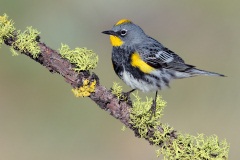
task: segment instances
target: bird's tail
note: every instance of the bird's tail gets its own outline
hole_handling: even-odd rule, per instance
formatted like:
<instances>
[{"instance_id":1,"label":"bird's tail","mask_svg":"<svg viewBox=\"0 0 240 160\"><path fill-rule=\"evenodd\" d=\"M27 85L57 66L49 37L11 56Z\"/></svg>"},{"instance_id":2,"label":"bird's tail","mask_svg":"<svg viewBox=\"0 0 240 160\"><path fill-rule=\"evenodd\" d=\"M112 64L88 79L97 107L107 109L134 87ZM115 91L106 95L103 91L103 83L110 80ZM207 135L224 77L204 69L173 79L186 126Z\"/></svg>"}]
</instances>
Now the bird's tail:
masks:
<instances>
[{"instance_id":1,"label":"bird's tail","mask_svg":"<svg viewBox=\"0 0 240 160\"><path fill-rule=\"evenodd\" d=\"M190 73L191 76L205 75L206 76L216 76L227 77L225 75L213 72L211 72L207 71L194 68L189 69L187 72Z\"/></svg>"}]
</instances>

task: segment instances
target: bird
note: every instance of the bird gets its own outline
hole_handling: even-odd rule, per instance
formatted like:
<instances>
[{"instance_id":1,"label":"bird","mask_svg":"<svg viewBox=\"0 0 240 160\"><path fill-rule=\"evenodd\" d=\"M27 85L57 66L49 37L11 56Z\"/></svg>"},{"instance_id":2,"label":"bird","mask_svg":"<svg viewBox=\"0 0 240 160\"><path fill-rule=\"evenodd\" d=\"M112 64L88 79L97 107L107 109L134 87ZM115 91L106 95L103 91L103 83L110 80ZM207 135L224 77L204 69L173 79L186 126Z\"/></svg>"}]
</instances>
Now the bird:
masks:
<instances>
[{"instance_id":1,"label":"bird","mask_svg":"<svg viewBox=\"0 0 240 160\"><path fill-rule=\"evenodd\" d=\"M113 66L115 72L121 80L122 80L133 89L126 93L129 94L135 90L139 90L143 92L155 92L155 98L154 98L150 109L153 113L150 115L155 115L156 109L156 102L158 91L168 87L171 80L175 79L179 79L197 76L201 75L208 76L216 76L225 77L225 75L213 72L197 69L194 65L186 64L184 60L178 55L174 52L167 48L161 43L146 34L141 27L137 25L131 21L127 19L121 19L111 29L101 32L104 34L110 35L110 40L112 47L112 56L111 58Z\"/></svg>"}]
</instances>

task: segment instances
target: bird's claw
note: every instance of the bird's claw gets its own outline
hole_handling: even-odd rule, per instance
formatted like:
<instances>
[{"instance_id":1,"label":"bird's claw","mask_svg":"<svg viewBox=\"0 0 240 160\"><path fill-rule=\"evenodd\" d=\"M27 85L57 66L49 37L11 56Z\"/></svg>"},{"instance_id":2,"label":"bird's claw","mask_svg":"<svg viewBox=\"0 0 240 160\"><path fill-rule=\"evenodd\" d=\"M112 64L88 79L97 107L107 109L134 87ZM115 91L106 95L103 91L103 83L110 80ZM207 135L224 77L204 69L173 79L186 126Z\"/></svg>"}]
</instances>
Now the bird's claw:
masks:
<instances>
[{"instance_id":1,"label":"bird's claw","mask_svg":"<svg viewBox=\"0 0 240 160\"><path fill-rule=\"evenodd\" d=\"M122 97L121 95L120 100L125 101L128 103L126 104L132 105L132 100L131 102L130 94L134 91L136 90L134 89L131 90L127 92L122 92Z\"/></svg>"}]
</instances>

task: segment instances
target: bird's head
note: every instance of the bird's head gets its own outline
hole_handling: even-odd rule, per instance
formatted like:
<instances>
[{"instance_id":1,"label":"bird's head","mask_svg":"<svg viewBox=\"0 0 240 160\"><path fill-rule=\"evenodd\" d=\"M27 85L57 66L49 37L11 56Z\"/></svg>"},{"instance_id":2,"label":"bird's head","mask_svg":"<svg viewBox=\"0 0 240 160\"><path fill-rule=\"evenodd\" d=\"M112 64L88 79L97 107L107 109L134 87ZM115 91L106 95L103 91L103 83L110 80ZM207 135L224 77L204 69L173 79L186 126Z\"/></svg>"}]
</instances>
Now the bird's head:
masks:
<instances>
[{"instance_id":1,"label":"bird's head","mask_svg":"<svg viewBox=\"0 0 240 160\"><path fill-rule=\"evenodd\" d=\"M120 20L115 24L111 30L103 31L102 33L110 35L110 41L113 47L123 47L121 46L129 47L133 47L133 46L142 42L146 36L143 30L138 26L133 23L129 20L125 19L121 19L123 20Z\"/></svg>"}]
</instances>

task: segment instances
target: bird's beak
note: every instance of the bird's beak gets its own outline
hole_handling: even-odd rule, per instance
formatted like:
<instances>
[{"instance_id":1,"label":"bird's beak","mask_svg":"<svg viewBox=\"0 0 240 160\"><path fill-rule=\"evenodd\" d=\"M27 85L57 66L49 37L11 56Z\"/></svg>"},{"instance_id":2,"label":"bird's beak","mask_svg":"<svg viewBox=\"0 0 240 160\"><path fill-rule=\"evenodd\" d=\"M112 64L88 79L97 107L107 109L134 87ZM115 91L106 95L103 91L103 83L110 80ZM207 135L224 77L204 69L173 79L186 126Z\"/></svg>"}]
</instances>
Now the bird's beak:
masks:
<instances>
[{"instance_id":1,"label":"bird's beak","mask_svg":"<svg viewBox=\"0 0 240 160\"><path fill-rule=\"evenodd\" d=\"M104 31L101 33L109 35L117 36L117 33L111 30L106 30L108 31Z\"/></svg>"}]
</instances>

